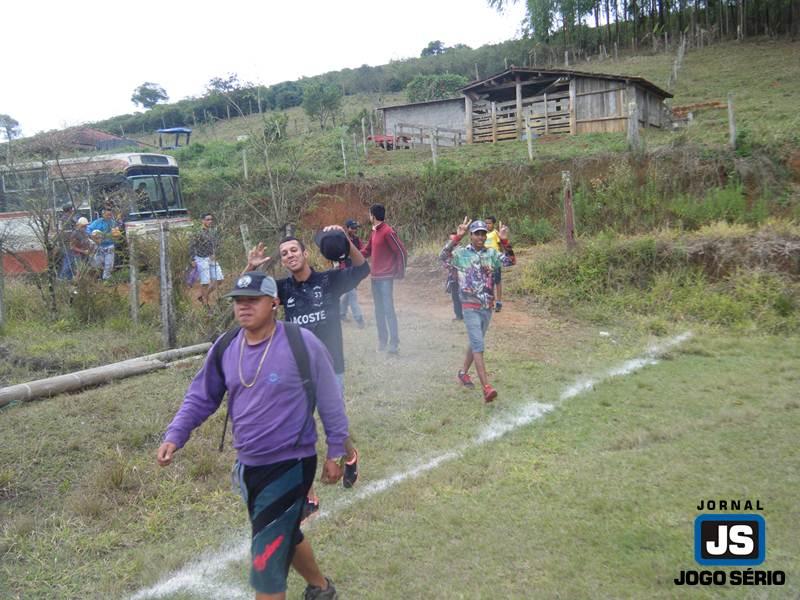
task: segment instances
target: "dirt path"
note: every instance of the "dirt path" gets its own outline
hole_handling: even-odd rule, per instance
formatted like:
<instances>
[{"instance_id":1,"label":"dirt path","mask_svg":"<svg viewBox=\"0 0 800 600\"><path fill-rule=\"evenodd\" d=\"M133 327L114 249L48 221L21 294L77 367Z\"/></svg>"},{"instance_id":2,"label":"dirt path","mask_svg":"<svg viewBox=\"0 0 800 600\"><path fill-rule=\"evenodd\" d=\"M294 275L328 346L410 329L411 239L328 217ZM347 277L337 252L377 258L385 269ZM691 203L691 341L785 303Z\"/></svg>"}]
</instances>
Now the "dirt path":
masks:
<instances>
[{"instance_id":1,"label":"dirt path","mask_svg":"<svg viewBox=\"0 0 800 600\"><path fill-rule=\"evenodd\" d=\"M585 327L552 314L531 297L522 296L508 292L520 275L517 267L504 269L503 278L506 287L502 311L493 315L488 337L487 352L497 351L511 343L514 352L523 354L536 361L549 362L555 349L563 346L565 336L571 336L578 340L588 334ZM428 330L434 335L443 328L454 339L466 348L466 335L463 323L453 321L454 315L449 294L444 291L445 271L433 256L423 256L410 260L406 279L395 283L395 302L400 325L401 345L407 347L403 329ZM369 280L359 286L359 298L374 331L373 308ZM531 252L524 252L519 259L521 265L536 256ZM424 347L435 345L431 340Z\"/></svg>"}]
</instances>

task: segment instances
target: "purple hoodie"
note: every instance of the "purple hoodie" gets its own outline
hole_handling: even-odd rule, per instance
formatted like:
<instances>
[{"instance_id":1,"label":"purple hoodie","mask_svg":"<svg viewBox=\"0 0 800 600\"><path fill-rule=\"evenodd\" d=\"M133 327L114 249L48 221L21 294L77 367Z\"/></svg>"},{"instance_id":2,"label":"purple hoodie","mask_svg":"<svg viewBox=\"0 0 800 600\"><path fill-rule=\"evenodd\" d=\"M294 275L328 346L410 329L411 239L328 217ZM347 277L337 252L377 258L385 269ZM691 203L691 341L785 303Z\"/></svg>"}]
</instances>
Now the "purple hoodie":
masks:
<instances>
[{"instance_id":1,"label":"purple hoodie","mask_svg":"<svg viewBox=\"0 0 800 600\"><path fill-rule=\"evenodd\" d=\"M213 357L214 347L209 351L203 366L190 384L181 407L167 429L164 440L182 448L195 428L201 425L220 405L224 392L228 389L235 449L242 464L252 466L271 464L285 460L315 455L317 438L315 421L308 418L308 400L282 323L278 321L273 341L254 386L248 389L241 382L239 372L240 352L244 331L240 331L222 355L224 381L218 376ZM328 459L345 455L344 442L348 434L348 425L341 389L334 373L330 356L322 342L312 333L301 328L300 332L308 350L311 374L316 386L317 408L326 433ZM248 384L253 381L267 341L254 346L244 343L241 364L242 377Z\"/></svg>"}]
</instances>

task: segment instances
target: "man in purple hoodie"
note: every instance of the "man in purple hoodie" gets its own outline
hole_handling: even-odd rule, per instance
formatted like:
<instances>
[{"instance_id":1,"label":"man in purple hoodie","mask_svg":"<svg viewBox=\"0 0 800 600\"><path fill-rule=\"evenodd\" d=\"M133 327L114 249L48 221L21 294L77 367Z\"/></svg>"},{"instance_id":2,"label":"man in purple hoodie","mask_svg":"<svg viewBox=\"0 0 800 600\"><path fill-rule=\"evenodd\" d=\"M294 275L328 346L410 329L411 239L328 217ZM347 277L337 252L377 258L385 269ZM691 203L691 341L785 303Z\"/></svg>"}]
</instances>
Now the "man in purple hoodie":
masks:
<instances>
[{"instance_id":1,"label":"man in purple hoodie","mask_svg":"<svg viewBox=\"0 0 800 600\"><path fill-rule=\"evenodd\" d=\"M190 384L181 407L169 426L157 455L158 465L169 465L178 449L184 446L193 430L215 412L227 389L237 459L234 470L252 522L252 559L250 581L256 591L256 600L285 599L288 571L290 564L308 583L304 597L314 599L336 598L336 591L331 581L320 572L309 543L300 530L301 511L316 471L316 429L313 415L309 415L308 400L283 323L274 318L278 302L276 280L260 272L246 272L227 296L234 298L234 312L241 329L223 353L219 373L212 346L203 366ZM340 460L345 454L344 442L348 435L348 425L341 389L334 372L330 356L322 342L310 331L299 329L308 352L311 375L315 385L317 406L326 434L327 454L322 476L323 483L335 483L343 476Z\"/></svg>"}]
</instances>

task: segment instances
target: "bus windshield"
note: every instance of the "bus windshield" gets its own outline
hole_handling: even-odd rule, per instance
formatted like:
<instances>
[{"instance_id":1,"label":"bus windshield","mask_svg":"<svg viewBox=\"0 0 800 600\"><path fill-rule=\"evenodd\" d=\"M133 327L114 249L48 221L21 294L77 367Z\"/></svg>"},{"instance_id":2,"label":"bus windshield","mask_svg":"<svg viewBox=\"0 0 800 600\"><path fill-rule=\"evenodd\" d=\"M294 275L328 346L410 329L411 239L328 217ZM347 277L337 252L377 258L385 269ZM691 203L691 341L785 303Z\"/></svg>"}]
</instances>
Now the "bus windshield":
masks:
<instances>
[{"instance_id":1,"label":"bus windshield","mask_svg":"<svg viewBox=\"0 0 800 600\"><path fill-rule=\"evenodd\" d=\"M128 209L128 218L132 220L138 220L150 218L161 215L178 214L184 213L179 184L179 179L177 175L138 175L128 177L133 193L130 198L130 205Z\"/></svg>"}]
</instances>

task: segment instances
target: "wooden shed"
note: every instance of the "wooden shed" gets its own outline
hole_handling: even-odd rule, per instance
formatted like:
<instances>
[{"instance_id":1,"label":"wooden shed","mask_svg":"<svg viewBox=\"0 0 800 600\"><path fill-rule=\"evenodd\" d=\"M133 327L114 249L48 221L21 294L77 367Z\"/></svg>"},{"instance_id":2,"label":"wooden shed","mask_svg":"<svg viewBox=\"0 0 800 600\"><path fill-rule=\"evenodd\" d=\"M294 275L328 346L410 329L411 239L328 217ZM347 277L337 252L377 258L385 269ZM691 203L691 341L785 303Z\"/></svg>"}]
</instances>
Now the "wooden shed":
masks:
<instances>
[{"instance_id":1,"label":"wooden shed","mask_svg":"<svg viewBox=\"0 0 800 600\"><path fill-rule=\"evenodd\" d=\"M526 120L533 134L572 134L596 132L617 132L626 130L630 103L635 103L640 123L645 126L664 127L669 124L669 115L663 100L673 95L640 77L564 70L513 67L502 72L462 88L465 98L465 120L467 143L476 143L525 138Z\"/></svg>"}]
</instances>

